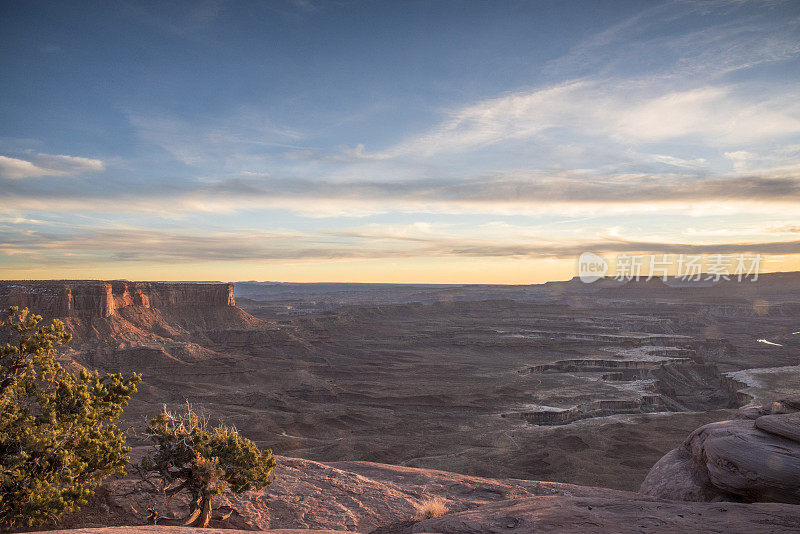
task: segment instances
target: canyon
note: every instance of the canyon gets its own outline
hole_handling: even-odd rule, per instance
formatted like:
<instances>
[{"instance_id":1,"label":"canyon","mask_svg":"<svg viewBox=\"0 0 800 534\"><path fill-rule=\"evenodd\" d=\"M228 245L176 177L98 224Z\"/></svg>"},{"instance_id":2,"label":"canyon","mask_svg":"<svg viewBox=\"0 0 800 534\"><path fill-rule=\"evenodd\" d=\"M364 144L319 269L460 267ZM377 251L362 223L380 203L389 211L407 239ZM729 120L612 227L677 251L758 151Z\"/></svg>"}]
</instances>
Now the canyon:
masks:
<instances>
[{"instance_id":1,"label":"canyon","mask_svg":"<svg viewBox=\"0 0 800 534\"><path fill-rule=\"evenodd\" d=\"M800 391L800 387L800 273L776 273L752 282L687 285L675 280L631 283L609 279L586 285L576 280L528 286L226 283L192 283L101 281L0 281L0 304L25 306L47 318L61 318L75 338L60 356L64 364L143 374L143 383L120 421L135 448L146 445L140 430L163 403L173 408L189 402L209 415L234 425L245 435L295 462L316 462L334 467L343 462L364 462L490 480L523 480L636 493L654 465L700 426L737 417L740 407L769 402ZM367 524L307 523L305 527L367 531L386 523ZM295 528L297 519L260 524L259 528ZM285 496L296 507L304 499L299 485Z\"/></svg>"}]
</instances>

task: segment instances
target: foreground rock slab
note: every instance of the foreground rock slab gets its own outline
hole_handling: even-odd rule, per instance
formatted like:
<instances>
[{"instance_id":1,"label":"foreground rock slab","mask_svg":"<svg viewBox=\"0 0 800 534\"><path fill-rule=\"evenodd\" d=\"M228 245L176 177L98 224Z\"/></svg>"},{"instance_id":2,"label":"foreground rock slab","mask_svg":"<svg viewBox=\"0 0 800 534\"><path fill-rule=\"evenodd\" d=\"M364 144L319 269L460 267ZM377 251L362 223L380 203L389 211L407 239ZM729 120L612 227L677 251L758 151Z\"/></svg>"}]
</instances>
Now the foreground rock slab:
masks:
<instances>
[{"instance_id":1,"label":"foreground rock slab","mask_svg":"<svg viewBox=\"0 0 800 534\"><path fill-rule=\"evenodd\" d=\"M573 532L583 534L594 532L723 532L727 533L800 532L800 506L784 504L751 504L669 502L636 493L601 488L513 479L493 479L469 476L449 472L356 461L324 463L279 456L278 479L268 489L235 496L221 496L214 507L230 513L229 519L212 523L212 529L195 529L173 526L185 511L185 504L174 500L166 507L163 498L134 478L120 479L108 484L97 498L59 527L71 529L68 534L230 534L256 530L285 533L359 532L376 534L534 532ZM418 519L418 506L431 498L441 500L447 509L446 515L425 521ZM158 527L147 526L143 510L152 505L157 506L161 520ZM89 529L114 525L119 528Z\"/></svg>"},{"instance_id":2,"label":"foreground rock slab","mask_svg":"<svg viewBox=\"0 0 800 534\"><path fill-rule=\"evenodd\" d=\"M671 534L685 532L723 533L775 533L800 531L800 519L798 507L784 504L687 503L655 501L629 501L614 499L571 497L533 497L493 504L474 510L448 515L418 523L404 531L409 533L474 534L554 532L583 534L602 533L658 533Z\"/></svg>"},{"instance_id":3,"label":"foreground rock slab","mask_svg":"<svg viewBox=\"0 0 800 534\"><path fill-rule=\"evenodd\" d=\"M436 497L443 499L450 511L461 511L504 500L523 497L557 495L603 497L626 499L643 498L636 493L558 483L511 479L490 479L428 469L412 468L367 462L341 462L325 463L279 456L275 482L263 491L254 491L239 495L224 495L214 499L214 509L230 512L229 518L223 521L212 521L212 527L252 530L285 529L325 529L366 532L385 526L409 522L415 517L417 505L429 498ZM146 524L146 509L154 505L162 519L159 524L174 525L189 512L186 501L176 497L167 506L163 496L154 492L154 488L133 477L110 481L98 496L78 513L68 518L60 527L73 528Z\"/></svg>"}]
</instances>

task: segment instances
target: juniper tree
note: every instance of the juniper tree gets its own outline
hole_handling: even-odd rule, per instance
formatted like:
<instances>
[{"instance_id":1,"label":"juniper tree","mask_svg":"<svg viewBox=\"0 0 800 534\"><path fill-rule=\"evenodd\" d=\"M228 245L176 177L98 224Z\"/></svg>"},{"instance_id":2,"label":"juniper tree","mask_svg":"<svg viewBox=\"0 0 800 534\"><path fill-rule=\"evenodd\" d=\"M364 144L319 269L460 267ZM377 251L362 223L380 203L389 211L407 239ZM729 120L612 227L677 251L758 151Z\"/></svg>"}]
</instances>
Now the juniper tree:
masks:
<instances>
[{"instance_id":1,"label":"juniper tree","mask_svg":"<svg viewBox=\"0 0 800 534\"><path fill-rule=\"evenodd\" d=\"M119 374L100 375L97 371L82 370L77 375L64 369L55 359L56 347L72 340L61 321L41 326L42 317L11 306L0 325L6 344L0 347L0 517L0 530L55 521L64 514L78 509L107 475L121 473L128 460L124 435L113 423L136 390L140 377L135 374L126 378Z\"/></svg>"},{"instance_id":2,"label":"juniper tree","mask_svg":"<svg viewBox=\"0 0 800 534\"><path fill-rule=\"evenodd\" d=\"M188 492L191 497L189 515L183 524L187 526L208 526L212 516L212 497L228 490L236 494L251 490L260 490L270 485L276 462L271 450L261 450L253 441L241 436L235 428L221 424L210 428L206 418L201 417L188 404L183 411L174 413L167 411L166 406L158 416L151 420L145 432L153 442L156 448L155 452L141 461L141 468L145 475L150 474L162 478L164 494L170 499L182 491Z\"/></svg>"}]
</instances>

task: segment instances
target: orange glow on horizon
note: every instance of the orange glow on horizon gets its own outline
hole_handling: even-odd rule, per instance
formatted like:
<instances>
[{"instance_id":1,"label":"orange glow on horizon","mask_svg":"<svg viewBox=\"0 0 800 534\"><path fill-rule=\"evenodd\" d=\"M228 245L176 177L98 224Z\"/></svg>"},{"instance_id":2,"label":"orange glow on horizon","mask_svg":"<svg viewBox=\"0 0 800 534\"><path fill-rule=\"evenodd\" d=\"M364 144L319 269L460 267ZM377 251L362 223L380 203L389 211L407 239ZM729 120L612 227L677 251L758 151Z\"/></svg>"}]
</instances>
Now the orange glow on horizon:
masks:
<instances>
[{"instance_id":1,"label":"orange glow on horizon","mask_svg":"<svg viewBox=\"0 0 800 534\"><path fill-rule=\"evenodd\" d=\"M249 280L304 283L322 282L357 283L476 284L536 284L569 279L577 275L575 258L448 258L302 261L298 262L278 261L209 262L188 264L180 263L169 264L117 263L71 266L39 266L34 268L8 267L0 270L0 277L4 279L117 279L179 281L183 280L202 281L242 281ZM800 271L800 255L767 256L759 272Z\"/></svg>"}]
</instances>

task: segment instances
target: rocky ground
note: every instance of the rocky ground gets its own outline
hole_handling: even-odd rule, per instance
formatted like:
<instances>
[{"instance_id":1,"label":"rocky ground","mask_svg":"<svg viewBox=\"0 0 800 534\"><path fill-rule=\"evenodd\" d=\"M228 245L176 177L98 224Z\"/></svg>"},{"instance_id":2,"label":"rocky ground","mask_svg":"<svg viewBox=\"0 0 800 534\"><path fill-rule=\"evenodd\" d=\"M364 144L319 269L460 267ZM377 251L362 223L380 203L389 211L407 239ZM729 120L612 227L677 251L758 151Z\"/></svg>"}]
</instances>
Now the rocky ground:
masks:
<instances>
[{"instance_id":1,"label":"rocky ground","mask_svg":"<svg viewBox=\"0 0 800 534\"><path fill-rule=\"evenodd\" d=\"M489 479L439 471L364 462L339 462L323 463L279 456L275 483L263 491L220 497L214 506L219 510L232 513L228 520L215 522L214 526L255 530L293 528L345 530L364 532L408 523L413 520L421 503L435 496L443 499L450 511L462 511L505 500L536 496L567 496L612 498L622 500L643 498L634 493L566 484L515 479ZM132 476L110 481L92 503L63 523L63 527L78 527L145 524L147 508L154 505L165 523L174 522L185 514L188 504L176 498L168 505L152 486Z\"/></svg>"},{"instance_id":2,"label":"rocky ground","mask_svg":"<svg viewBox=\"0 0 800 534\"><path fill-rule=\"evenodd\" d=\"M475 534L551 532L568 534L643 533L673 534L687 532L734 534L789 533L800 530L800 512L796 506L781 504L732 504L682 503L636 500L578 497L529 497L506 501L419 522L399 524L375 532L386 534L434 533L445 534ZM85 528L55 531L64 534L238 534L249 531L157 526ZM267 531L277 534L335 534L349 531L321 529L280 529Z\"/></svg>"},{"instance_id":3,"label":"rocky ground","mask_svg":"<svg viewBox=\"0 0 800 534\"><path fill-rule=\"evenodd\" d=\"M437 532L441 533L548 532L580 533L607 532L720 532L731 533L792 532L800 529L800 506L774 503L757 504L681 502L667 501L635 493L565 484L508 479L485 479L444 472L361 462L322 463L281 457L277 481L267 490L218 499L217 508L232 515L229 519L212 523L217 529L266 530L274 532L373 532L377 534ZM220 531L163 526L156 528L144 526L144 509L156 501L166 523L185 512L181 503L164 504L160 497L129 479L110 483L101 496L63 524L71 534L166 533L195 533ZM423 521L416 517L419 504L432 497L439 497L447 504L448 514ZM87 530L100 525L128 525L117 529Z\"/></svg>"}]
</instances>

